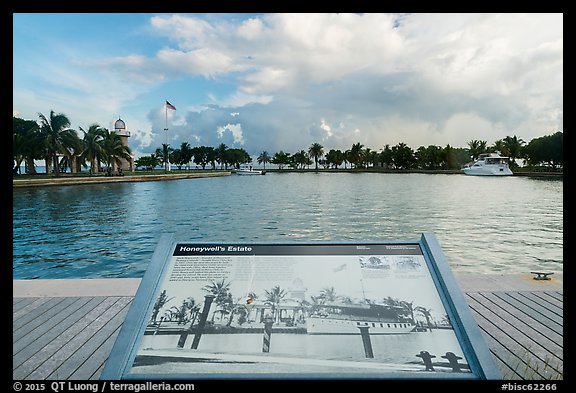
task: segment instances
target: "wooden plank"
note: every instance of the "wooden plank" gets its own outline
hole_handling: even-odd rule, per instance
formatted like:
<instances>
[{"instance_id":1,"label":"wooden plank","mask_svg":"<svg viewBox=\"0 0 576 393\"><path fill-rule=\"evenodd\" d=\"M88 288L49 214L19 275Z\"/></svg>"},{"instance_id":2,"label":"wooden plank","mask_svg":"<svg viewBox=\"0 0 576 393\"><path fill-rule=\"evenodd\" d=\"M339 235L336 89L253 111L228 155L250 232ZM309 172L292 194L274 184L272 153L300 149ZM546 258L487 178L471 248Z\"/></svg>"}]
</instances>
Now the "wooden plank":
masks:
<instances>
[{"instance_id":1,"label":"wooden plank","mask_svg":"<svg viewBox=\"0 0 576 393\"><path fill-rule=\"evenodd\" d=\"M544 315L535 311L535 310L523 303L518 301L516 298L510 296L510 293L506 292L495 292L491 294L498 298L500 302L510 309L510 310L514 310L515 315L519 315L522 314L529 318L531 318L538 327L545 326L556 334L562 337L562 329L556 324Z\"/></svg>"},{"instance_id":2,"label":"wooden plank","mask_svg":"<svg viewBox=\"0 0 576 393\"><path fill-rule=\"evenodd\" d=\"M40 316L47 311L59 303L62 302L63 298L43 298L43 303L35 303L35 305L29 304L27 308L16 311L13 310L13 333L24 326L28 325L30 321Z\"/></svg>"},{"instance_id":3,"label":"wooden plank","mask_svg":"<svg viewBox=\"0 0 576 393\"><path fill-rule=\"evenodd\" d=\"M113 347L121 327L121 324L107 339L99 348L97 348L91 356L89 361L84 362L70 377L69 379L80 380L99 379L101 373ZM127 308L121 312L123 319L127 315L128 308Z\"/></svg>"},{"instance_id":4,"label":"wooden plank","mask_svg":"<svg viewBox=\"0 0 576 393\"><path fill-rule=\"evenodd\" d=\"M67 308L77 300L77 298L53 298L35 310L13 322L13 342L17 341L41 325L43 325L49 322L51 318L65 310L69 312Z\"/></svg>"},{"instance_id":5,"label":"wooden plank","mask_svg":"<svg viewBox=\"0 0 576 393\"><path fill-rule=\"evenodd\" d=\"M16 311L14 312L13 310L13 321L16 320L16 321L20 318L30 313L45 303L51 300L51 298L36 298L35 300L27 304L23 307Z\"/></svg>"},{"instance_id":6,"label":"wooden plank","mask_svg":"<svg viewBox=\"0 0 576 393\"><path fill-rule=\"evenodd\" d=\"M96 363L96 359L93 355L119 328L122 325L132 298L127 298L124 306L118 310L116 314L106 321L102 321L104 324L80 346L80 347L49 375L45 379L70 379L70 376L83 364L89 359L91 363ZM106 358L102 358L97 362L103 364ZM121 300L116 304L121 305ZM96 325L94 328L97 329Z\"/></svg>"},{"instance_id":7,"label":"wooden plank","mask_svg":"<svg viewBox=\"0 0 576 393\"><path fill-rule=\"evenodd\" d=\"M517 367L512 365L522 361L522 359L516 357L515 353L511 351L494 336L491 328L486 328L486 324L488 321L478 314L473 311L479 327L490 350L501 372L503 380L519 380L524 379L523 373L517 370Z\"/></svg>"},{"instance_id":8,"label":"wooden plank","mask_svg":"<svg viewBox=\"0 0 576 393\"><path fill-rule=\"evenodd\" d=\"M19 303L26 300L25 298L19 298L13 297L13 308ZM29 300L32 299L31 297Z\"/></svg>"},{"instance_id":9,"label":"wooden plank","mask_svg":"<svg viewBox=\"0 0 576 393\"><path fill-rule=\"evenodd\" d=\"M115 300L110 306L105 309L99 311L98 315L87 317L87 322L81 330L77 331L75 335L65 342L26 377L29 379L40 380L46 379L50 375L78 350L93 336L101 329L119 312L131 301L131 298L123 297L119 298L109 298Z\"/></svg>"},{"instance_id":10,"label":"wooden plank","mask_svg":"<svg viewBox=\"0 0 576 393\"><path fill-rule=\"evenodd\" d=\"M89 301L85 303L75 311L70 313L65 311L55 316L48 321L46 327L37 328L27 337L23 337L13 345L13 369L15 369L34 355L68 329L69 329L89 312L103 302L104 298L87 298Z\"/></svg>"},{"instance_id":11,"label":"wooden plank","mask_svg":"<svg viewBox=\"0 0 576 393\"><path fill-rule=\"evenodd\" d=\"M59 325L56 329L51 329L48 335L51 340L37 340L40 344L31 346L19 352L17 356L22 354L30 356L13 370L13 375L14 379L24 380L47 360L57 351L69 341L71 340L117 301L119 298L94 298L93 301L99 304L95 307L89 307L87 310L83 308L78 311L70 321L68 328L61 329ZM91 304L90 301L87 306Z\"/></svg>"},{"instance_id":12,"label":"wooden plank","mask_svg":"<svg viewBox=\"0 0 576 393\"><path fill-rule=\"evenodd\" d=\"M19 310L23 307L32 302L38 299L39 298L33 297L29 297L31 298L13 298L13 313Z\"/></svg>"},{"instance_id":13,"label":"wooden plank","mask_svg":"<svg viewBox=\"0 0 576 393\"><path fill-rule=\"evenodd\" d=\"M557 323L561 326L563 325L563 314L561 310L559 311L557 307L553 306L550 302L546 302L539 298L535 296L530 292L513 292L509 294L514 297L526 305L533 308L537 313L542 314L546 316Z\"/></svg>"},{"instance_id":14,"label":"wooden plank","mask_svg":"<svg viewBox=\"0 0 576 393\"><path fill-rule=\"evenodd\" d=\"M528 296L535 301L550 309L553 312L563 318L563 300L559 300L553 297L547 296L546 292L531 292L526 294Z\"/></svg>"},{"instance_id":15,"label":"wooden plank","mask_svg":"<svg viewBox=\"0 0 576 393\"><path fill-rule=\"evenodd\" d=\"M494 339L485 331L481 329L481 331L488 346L497 366L499 369L504 380L524 380L523 376L508 363L506 359L501 358L501 354L502 352L506 353L505 348L495 349L502 346L498 341Z\"/></svg>"},{"instance_id":16,"label":"wooden plank","mask_svg":"<svg viewBox=\"0 0 576 393\"><path fill-rule=\"evenodd\" d=\"M68 378L72 380L98 380L113 347L120 330L120 326L92 355L89 360L84 363Z\"/></svg>"},{"instance_id":17,"label":"wooden plank","mask_svg":"<svg viewBox=\"0 0 576 393\"><path fill-rule=\"evenodd\" d=\"M561 292L560 292L547 291L542 293L545 294L547 296L553 297L553 298L563 302L563 293Z\"/></svg>"},{"instance_id":18,"label":"wooden plank","mask_svg":"<svg viewBox=\"0 0 576 393\"><path fill-rule=\"evenodd\" d=\"M526 333L525 339L535 342L543 336L547 338L547 342L542 339L543 343L532 344L529 351L526 351L522 356L526 358L532 367L528 368L521 364L516 363L516 366L521 368L526 376L530 379L534 369L538 369L539 375L543 375L544 379L562 379L563 375L563 337L550 328L556 326L556 322L551 320L543 321L538 314L538 322L522 311L517 310L513 308L509 308L516 317L522 320L526 323L526 328L522 329L522 334ZM484 294L495 299L499 299L496 294ZM509 306L509 303L501 303L505 306ZM515 333L512 329L509 333Z\"/></svg>"},{"instance_id":19,"label":"wooden plank","mask_svg":"<svg viewBox=\"0 0 576 393\"><path fill-rule=\"evenodd\" d=\"M549 348L551 353L562 356L563 342L563 337L559 334L547 326L547 324L536 321L530 316L512 306L493 293L483 293L471 296L482 303L486 303L486 307L492 312L497 314L507 323L519 330L521 334L531 338L533 341L542 343L541 345Z\"/></svg>"},{"instance_id":20,"label":"wooden plank","mask_svg":"<svg viewBox=\"0 0 576 393\"><path fill-rule=\"evenodd\" d=\"M518 293L514 292L496 292L495 294L514 307L520 310L536 320L549 327L562 336L563 331L562 326L563 322L563 318L549 311Z\"/></svg>"},{"instance_id":21,"label":"wooden plank","mask_svg":"<svg viewBox=\"0 0 576 393\"><path fill-rule=\"evenodd\" d=\"M550 375L545 371L548 367L545 359L540 358L533 353L525 340L518 338L501 317L491 312L490 309L481 304L472 297L468 297L470 307L473 311L477 320L479 326L488 336L492 338L491 349L501 360L509 365L513 370L517 370L520 375L525 379L546 379Z\"/></svg>"}]
</instances>

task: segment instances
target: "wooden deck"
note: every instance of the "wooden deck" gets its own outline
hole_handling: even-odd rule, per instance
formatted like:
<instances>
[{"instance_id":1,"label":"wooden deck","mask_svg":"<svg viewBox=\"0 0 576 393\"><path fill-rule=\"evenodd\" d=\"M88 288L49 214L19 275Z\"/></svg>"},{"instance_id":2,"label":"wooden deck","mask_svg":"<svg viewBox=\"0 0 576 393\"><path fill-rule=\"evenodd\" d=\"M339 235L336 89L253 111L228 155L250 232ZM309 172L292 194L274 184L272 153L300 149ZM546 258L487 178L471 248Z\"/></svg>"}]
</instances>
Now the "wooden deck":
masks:
<instances>
[{"instance_id":1,"label":"wooden deck","mask_svg":"<svg viewBox=\"0 0 576 393\"><path fill-rule=\"evenodd\" d=\"M91 380L98 379L128 310L139 283L138 279L97 280L14 280L13 299L13 380ZM474 274L455 274L473 314L505 380L556 380L563 379L563 279L561 274L554 275L551 281L534 281L531 275L520 276L516 275L489 276Z\"/></svg>"}]
</instances>

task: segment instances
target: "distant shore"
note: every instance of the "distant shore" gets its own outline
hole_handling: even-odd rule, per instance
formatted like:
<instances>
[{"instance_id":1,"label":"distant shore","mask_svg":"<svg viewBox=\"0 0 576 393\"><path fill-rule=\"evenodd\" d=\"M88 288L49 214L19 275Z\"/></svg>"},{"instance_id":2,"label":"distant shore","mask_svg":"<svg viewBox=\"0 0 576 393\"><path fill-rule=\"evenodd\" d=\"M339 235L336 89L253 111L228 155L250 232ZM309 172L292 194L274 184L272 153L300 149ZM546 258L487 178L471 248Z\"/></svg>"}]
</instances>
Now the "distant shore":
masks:
<instances>
[{"instance_id":1,"label":"distant shore","mask_svg":"<svg viewBox=\"0 0 576 393\"><path fill-rule=\"evenodd\" d=\"M200 178L226 176L234 174L235 170L174 170L169 173L155 173L150 171L144 172L127 172L122 176L108 176L104 174L89 175L85 173L77 174L64 173L57 177L52 175L41 174L31 175L17 175L13 177L13 187L25 187L59 185L68 185L129 182L171 180L191 178ZM266 172L285 173L371 173L404 174L418 173L425 174L446 174L465 175L459 170L423 170L419 169L409 170L387 169L380 168L358 169L277 169L259 168ZM532 172L516 171L513 176L543 177L552 178L563 178L563 172Z\"/></svg>"},{"instance_id":2,"label":"distant shore","mask_svg":"<svg viewBox=\"0 0 576 393\"><path fill-rule=\"evenodd\" d=\"M141 174L135 173L128 173L123 176L108 176L98 175L90 176L83 174L84 175L63 174L58 177L44 175L27 175L23 178L13 177L13 187L24 187L64 185L90 184L109 183L152 181L173 180L180 179L228 176L232 174L230 171L198 171L196 172L166 173L145 173Z\"/></svg>"},{"instance_id":3,"label":"distant shore","mask_svg":"<svg viewBox=\"0 0 576 393\"><path fill-rule=\"evenodd\" d=\"M314 172L337 173L379 173L402 174L418 173L425 174L450 174L465 175L461 170L457 169L446 170L442 169L435 170L417 169L388 169L382 168L344 169L340 168L336 169L284 169L280 170L275 168L271 169L266 168L265 172L276 172L285 173ZM512 174L516 176L543 177L552 177L563 178L563 172L526 171L517 171ZM254 168L260 170L264 168Z\"/></svg>"}]
</instances>

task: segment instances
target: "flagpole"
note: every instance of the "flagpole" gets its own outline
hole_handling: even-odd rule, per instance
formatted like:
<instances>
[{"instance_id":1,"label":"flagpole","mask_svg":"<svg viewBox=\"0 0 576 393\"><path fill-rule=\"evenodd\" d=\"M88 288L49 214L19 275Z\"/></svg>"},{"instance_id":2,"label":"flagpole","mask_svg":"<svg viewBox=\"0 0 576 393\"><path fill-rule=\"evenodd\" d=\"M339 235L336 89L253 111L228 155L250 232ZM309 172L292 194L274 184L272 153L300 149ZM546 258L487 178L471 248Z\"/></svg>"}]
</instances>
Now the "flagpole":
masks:
<instances>
[{"instance_id":1,"label":"flagpole","mask_svg":"<svg viewBox=\"0 0 576 393\"><path fill-rule=\"evenodd\" d=\"M165 106L165 126L164 130L166 134L166 136L167 154L168 154L166 166L168 167L164 168L168 171L170 171L169 152L168 134L167 115L167 110L168 108L167 101L166 99Z\"/></svg>"}]
</instances>

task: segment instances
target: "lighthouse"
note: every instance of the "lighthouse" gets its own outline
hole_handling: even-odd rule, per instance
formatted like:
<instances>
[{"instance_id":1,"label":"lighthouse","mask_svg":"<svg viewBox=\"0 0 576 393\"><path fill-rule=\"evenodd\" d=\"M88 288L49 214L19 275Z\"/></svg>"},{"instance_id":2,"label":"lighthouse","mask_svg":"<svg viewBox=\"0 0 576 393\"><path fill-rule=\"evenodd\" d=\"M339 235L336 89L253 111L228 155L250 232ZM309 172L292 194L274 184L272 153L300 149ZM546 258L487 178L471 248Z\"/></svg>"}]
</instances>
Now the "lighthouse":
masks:
<instances>
[{"instance_id":1,"label":"lighthouse","mask_svg":"<svg viewBox=\"0 0 576 393\"><path fill-rule=\"evenodd\" d=\"M116 120L114 126L115 132L120 138L122 145L128 147L128 139L130 136L130 132L126 128L125 122L120 118ZM121 163L119 167L123 171L134 171L134 161L132 156L130 159L120 158Z\"/></svg>"}]
</instances>

